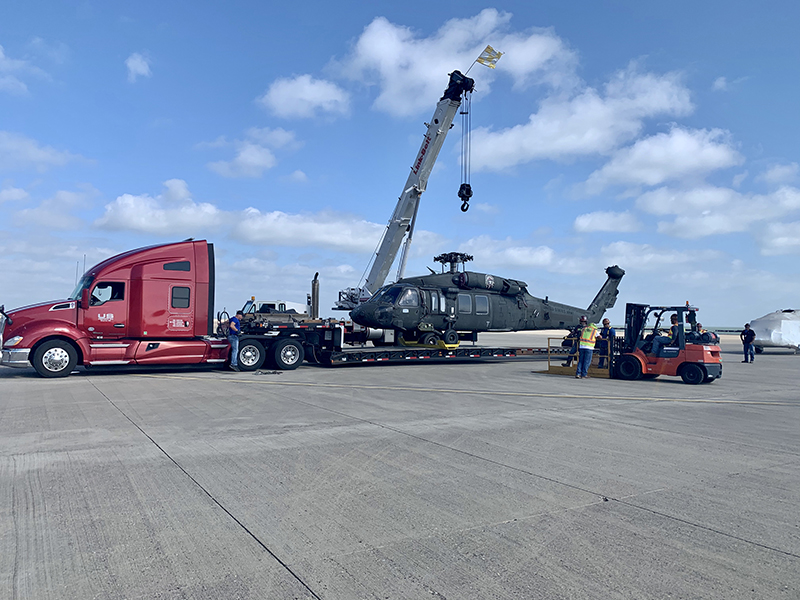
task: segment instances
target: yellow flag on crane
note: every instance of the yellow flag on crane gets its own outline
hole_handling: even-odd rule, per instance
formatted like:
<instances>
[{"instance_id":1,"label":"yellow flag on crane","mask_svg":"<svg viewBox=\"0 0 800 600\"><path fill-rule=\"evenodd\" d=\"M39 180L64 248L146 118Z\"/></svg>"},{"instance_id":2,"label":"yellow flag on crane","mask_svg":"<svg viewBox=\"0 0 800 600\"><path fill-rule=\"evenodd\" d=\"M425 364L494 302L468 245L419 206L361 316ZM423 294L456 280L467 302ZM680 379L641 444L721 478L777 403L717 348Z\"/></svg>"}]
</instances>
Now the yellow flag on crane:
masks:
<instances>
[{"instance_id":1,"label":"yellow flag on crane","mask_svg":"<svg viewBox=\"0 0 800 600\"><path fill-rule=\"evenodd\" d=\"M495 68L497 62L504 53L499 51L494 50L489 44L477 59L476 62L477 62L486 66L493 69Z\"/></svg>"}]
</instances>

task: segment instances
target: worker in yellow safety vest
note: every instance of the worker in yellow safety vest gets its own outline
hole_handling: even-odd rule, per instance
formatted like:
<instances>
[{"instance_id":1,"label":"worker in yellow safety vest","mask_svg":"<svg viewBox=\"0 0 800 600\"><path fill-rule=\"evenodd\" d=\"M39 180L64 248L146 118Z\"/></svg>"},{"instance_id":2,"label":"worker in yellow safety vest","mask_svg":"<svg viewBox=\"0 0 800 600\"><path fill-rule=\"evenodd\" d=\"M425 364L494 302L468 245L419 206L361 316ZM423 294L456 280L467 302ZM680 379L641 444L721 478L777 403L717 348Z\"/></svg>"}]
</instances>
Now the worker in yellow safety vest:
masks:
<instances>
[{"instance_id":1,"label":"worker in yellow safety vest","mask_svg":"<svg viewBox=\"0 0 800 600\"><path fill-rule=\"evenodd\" d=\"M580 322L581 330L579 338L579 356L576 374L575 378L588 378L588 370L592 360L593 350L594 350L598 327L596 323L588 323L587 316L580 316Z\"/></svg>"}]
</instances>

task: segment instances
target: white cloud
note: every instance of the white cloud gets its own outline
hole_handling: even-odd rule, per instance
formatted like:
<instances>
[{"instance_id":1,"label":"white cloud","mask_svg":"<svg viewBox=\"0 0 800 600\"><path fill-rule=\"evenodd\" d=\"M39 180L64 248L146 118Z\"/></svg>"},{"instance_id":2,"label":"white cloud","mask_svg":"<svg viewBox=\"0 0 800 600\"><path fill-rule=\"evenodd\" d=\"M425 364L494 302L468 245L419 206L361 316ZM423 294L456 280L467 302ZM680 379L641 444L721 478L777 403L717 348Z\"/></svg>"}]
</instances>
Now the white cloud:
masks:
<instances>
[{"instance_id":1,"label":"white cloud","mask_svg":"<svg viewBox=\"0 0 800 600\"><path fill-rule=\"evenodd\" d=\"M633 232L641 229L641 225L633 214L627 211L623 212L598 211L581 215L576 218L574 224L574 229L579 232L585 233L590 232Z\"/></svg>"},{"instance_id":2,"label":"white cloud","mask_svg":"<svg viewBox=\"0 0 800 600\"><path fill-rule=\"evenodd\" d=\"M287 178L288 180L297 183L304 183L308 181L308 177L303 171L299 170L294 170Z\"/></svg>"},{"instance_id":3,"label":"white cloud","mask_svg":"<svg viewBox=\"0 0 800 600\"><path fill-rule=\"evenodd\" d=\"M662 188L645 193L637 199L636 206L646 212L660 216L676 216L672 221L662 221L658 223L658 232L680 238L695 238L748 231L755 225L784 220L787 216L800 211L800 189L787 186L765 195L743 194L732 189L709 186L703 186L692 189L682 190Z\"/></svg>"},{"instance_id":4,"label":"white cloud","mask_svg":"<svg viewBox=\"0 0 800 600\"><path fill-rule=\"evenodd\" d=\"M610 185L625 184L655 186L670 180L679 179L683 181L700 178L710 172L741 164L744 159L732 146L729 133L719 129L705 130L687 130L674 126L669 133L662 133L639 140L633 146L619 150L605 166L591 174L585 185L587 193L597 194Z\"/></svg>"},{"instance_id":5,"label":"white cloud","mask_svg":"<svg viewBox=\"0 0 800 600\"><path fill-rule=\"evenodd\" d=\"M70 54L69 47L65 44L61 42L56 42L52 43L47 41L40 37L35 37L29 42L28 46L29 50L38 55L47 59L56 64L64 64L68 59Z\"/></svg>"},{"instance_id":6,"label":"white cloud","mask_svg":"<svg viewBox=\"0 0 800 600\"><path fill-rule=\"evenodd\" d=\"M274 167L277 163L277 159L272 149L295 150L302 146L293 132L282 129L258 128L253 127L247 130L246 135L248 139L228 142L220 138L213 142L199 145L206 148L235 146L237 155L230 161L225 160L208 163L208 168L222 176L230 178L257 178L262 176L265 171Z\"/></svg>"},{"instance_id":7,"label":"white cloud","mask_svg":"<svg viewBox=\"0 0 800 600\"><path fill-rule=\"evenodd\" d=\"M606 86L602 95L591 87L566 100L559 96L546 98L541 104L538 112L531 115L528 123L495 132L485 128L473 131L472 146L472 167L476 170L500 170L539 159L562 159L576 156L608 153L639 135L644 127L644 119L659 116L679 116L688 114L693 108L688 90L684 87L678 74L657 75L638 72L637 64L631 64L629 68L616 74Z\"/></svg>"},{"instance_id":8,"label":"white cloud","mask_svg":"<svg viewBox=\"0 0 800 600\"><path fill-rule=\"evenodd\" d=\"M2 46L0 46L0 92L6 92L18 95L24 95L28 93L28 88L23 79L25 76L32 75L40 78L49 79L49 77L45 71L33 65L28 60L13 59L6 55Z\"/></svg>"},{"instance_id":9,"label":"white cloud","mask_svg":"<svg viewBox=\"0 0 800 600\"><path fill-rule=\"evenodd\" d=\"M791 164L775 165L770 168L764 173L756 177L756 181L764 182L770 185L777 185L790 184L797 180L800 172L800 166L796 163L789 163Z\"/></svg>"},{"instance_id":10,"label":"white cloud","mask_svg":"<svg viewBox=\"0 0 800 600\"><path fill-rule=\"evenodd\" d=\"M127 78L130 83L134 83L138 77L151 77L151 72L149 64L149 60L139 53L132 53L126 60L125 62L128 72Z\"/></svg>"},{"instance_id":11,"label":"white cloud","mask_svg":"<svg viewBox=\"0 0 800 600\"><path fill-rule=\"evenodd\" d=\"M771 224L766 228L761 237L762 254L770 256L788 254L800 254L800 222L796 221L787 223L775 223Z\"/></svg>"},{"instance_id":12,"label":"white cloud","mask_svg":"<svg viewBox=\"0 0 800 600\"><path fill-rule=\"evenodd\" d=\"M199 231L211 231L219 227L224 227L225 214L216 207L207 203L196 204L190 197L187 185L181 180L173 179L165 182L165 193L154 198L146 194L141 195L123 194L111 203L106 205L104 214L93 225L103 229L119 231L132 231L163 235L188 234L195 235Z\"/></svg>"},{"instance_id":13,"label":"white cloud","mask_svg":"<svg viewBox=\"0 0 800 600\"><path fill-rule=\"evenodd\" d=\"M212 232L219 237L225 236L249 245L309 248L319 247L327 249L368 255L374 250L385 226L357 219L351 215L331 212L300 214L291 214L280 211L262 212L254 208L248 208L242 211L225 211L210 203L197 203L192 199L185 181L173 179L164 183L165 191L158 196L123 194L105 206L105 212L93 225L102 229L117 231L130 231L171 236L179 235L196 236L203 232Z\"/></svg>"},{"instance_id":14,"label":"white cloud","mask_svg":"<svg viewBox=\"0 0 800 600\"><path fill-rule=\"evenodd\" d=\"M248 142L242 142L238 148L236 157L230 161L218 161L207 164L209 168L220 175L231 178L251 177L255 178L261 176L265 170L272 168L277 162L274 154L268 148Z\"/></svg>"},{"instance_id":15,"label":"white cloud","mask_svg":"<svg viewBox=\"0 0 800 600\"><path fill-rule=\"evenodd\" d=\"M380 92L374 104L376 109L398 116L411 116L428 107L441 96L445 83L441 75L459 67L464 72L489 42L505 54L498 63L496 72L486 72L481 76L481 91L487 91L495 73L510 75L519 89L536 82L556 87L572 87L576 81L575 73L576 55L551 29L532 29L523 33L509 33L505 31L513 15L493 9L486 9L474 17L447 21L437 32L426 38L419 37L409 28L393 24L383 17L376 18L365 29L348 57L334 65L342 76L369 84L380 84Z\"/></svg>"},{"instance_id":16,"label":"white cloud","mask_svg":"<svg viewBox=\"0 0 800 600\"><path fill-rule=\"evenodd\" d=\"M337 85L329 81L316 79L308 75L300 75L292 78L282 78L275 81L264 95L256 100L277 116L287 118L307 118L315 116L319 113L325 113L335 115L343 115L349 112L349 94Z\"/></svg>"},{"instance_id":17,"label":"white cloud","mask_svg":"<svg viewBox=\"0 0 800 600\"><path fill-rule=\"evenodd\" d=\"M29 195L27 191L20 188L8 187L0 190L0 204L5 203L3 202L20 201L25 200L29 198Z\"/></svg>"},{"instance_id":18,"label":"white cloud","mask_svg":"<svg viewBox=\"0 0 800 600\"><path fill-rule=\"evenodd\" d=\"M639 244L623 241L617 241L601 247L600 253L604 261L608 264L618 264L628 271L645 272L677 272L684 273L683 267L700 262L708 261L717 257L717 253L709 251L698 252L677 250L664 247L656 247L650 244Z\"/></svg>"},{"instance_id":19,"label":"white cloud","mask_svg":"<svg viewBox=\"0 0 800 600\"><path fill-rule=\"evenodd\" d=\"M728 91L728 83L726 77L722 76L715 79L712 85L712 89L716 91Z\"/></svg>"},{"instance_id":20,"label":"white cloud","mask_svg":"<svg viewBox=\"0 0 800 600\"><path fill-rule=\"evenodd\" d=\"M64 165L72 161L84 159L80 156L64 151L60 151L48 146L41 146L37 141L18 134L11 133L6 131L0 131L0 170L13 171L32 169L42 173L51 167Z\"/></svg>"},{"instance_id":21,"label":"white cloud","mask_svg":"<svg viewBox=\"0 0 800 600\"><path fill-rule=\"evenodd\" d=\"M71 214L86 207L88 203L87 194L78 192L58 191L54 196L43 201L38 207L23 209L15 213L13 220L17 227L53 230L81 230L84 225L84 219Z\"/></svg>"},{"instance_id":22,"label":"white cloud","mask_svg":"<svg viewBox=\"0 0 800 600\"><path fill-rule=\"evenodd\" d=\"M504 240L494 240L490 236L482 235L468 240L459 246L458 251L480 256L480 263L490 268L503 267L529 267L546 268L552 266L556 260L555 250L546 246L540 246L536 247L521 245L517 242L508 238Z\"/></svg>"},{"instance_id":23,"label":"white cloud","mask_svg":"<svg viewBox=\"0 0 800 600\"><path fill-rule=\"evenodd\" d=\"M368 254L374 250L383 231L383 226L363 220L358 220L352 216L327 212L311 214L291 214L280 211L262 212L254 208L248 208L237 218L237 222L231 233L231 237L249 244L305 247L322 246L329 249Z\"/></svg>"}]
</instances>

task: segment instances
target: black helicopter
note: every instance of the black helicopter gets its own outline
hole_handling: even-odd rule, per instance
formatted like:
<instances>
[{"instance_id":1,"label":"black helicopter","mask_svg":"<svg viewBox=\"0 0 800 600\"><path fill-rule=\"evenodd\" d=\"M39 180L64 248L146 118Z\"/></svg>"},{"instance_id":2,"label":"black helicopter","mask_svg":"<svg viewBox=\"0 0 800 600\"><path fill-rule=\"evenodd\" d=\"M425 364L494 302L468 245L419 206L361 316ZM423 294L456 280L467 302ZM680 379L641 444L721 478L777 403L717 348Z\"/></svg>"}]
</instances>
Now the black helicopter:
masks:
<instances>
[{"instance_id":1,"label":"black helicopter","mask_svg":"<svg viewBox=\"0 0 800 600\"><path fill-rule=\"evenodd\" d=\"M449 265L449 272L435 273L430 267L431 275L404 278L379 290L367 301L349 312L353 321L365 327L394 330L401 342L435 345L441 340L447 345L456 345L459 340L458 332L514 331L544 329L567 329L577 326L582 315L587 316L590 322L598 322L606 310L614 306L618 292L617 288L626 271L615 265L605 269L608 278L590 305L584 309L537 298L529 294L526 282L463 270L459 271L458 265L474 259L471 255L455 252L438 255L434 261Z\"/></svg>"}]
</instances>

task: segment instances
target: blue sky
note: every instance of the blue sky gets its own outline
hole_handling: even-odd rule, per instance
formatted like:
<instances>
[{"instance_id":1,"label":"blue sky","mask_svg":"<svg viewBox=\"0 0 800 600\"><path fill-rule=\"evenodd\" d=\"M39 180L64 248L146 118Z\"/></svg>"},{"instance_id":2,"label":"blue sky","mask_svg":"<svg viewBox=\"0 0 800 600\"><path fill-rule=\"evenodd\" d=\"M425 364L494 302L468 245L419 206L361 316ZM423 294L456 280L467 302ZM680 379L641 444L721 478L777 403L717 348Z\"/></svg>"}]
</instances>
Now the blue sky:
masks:
<instances>
[{"instance_id":1,"label":"blue sky","mask_svg":"<svg viewBox=\"0 0 800 600\"><path fill-rule=\"evenodd\" d=\"M323 316L329 314L340 289L358 284L396 202L450 70L467 69L487 43L505 53L494 71L476 64L472 114L472 200L469 212L460 212L460 125L451 130L422 199L407 275L423 273L438 253L460 249L476 256L470 269L525 280L532 294L586 306L605 279L603 268L617 263L627 271L611 320L621 324L625 302L698 304L705 325L737 325L780 308L800 308L800 149L799 5L794 2L674 2L668 5L636 2L461 2L455 9L426 2L343 4L324 2L286 3L30 2L0 6L0 302L10 307L67 296L75 283L75 270L130 248L193 237L213 240L217 250L217 308L237 308L248 296L304 302L315 272L320 273Z\"/></svg>"}]
</instances>

